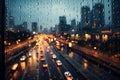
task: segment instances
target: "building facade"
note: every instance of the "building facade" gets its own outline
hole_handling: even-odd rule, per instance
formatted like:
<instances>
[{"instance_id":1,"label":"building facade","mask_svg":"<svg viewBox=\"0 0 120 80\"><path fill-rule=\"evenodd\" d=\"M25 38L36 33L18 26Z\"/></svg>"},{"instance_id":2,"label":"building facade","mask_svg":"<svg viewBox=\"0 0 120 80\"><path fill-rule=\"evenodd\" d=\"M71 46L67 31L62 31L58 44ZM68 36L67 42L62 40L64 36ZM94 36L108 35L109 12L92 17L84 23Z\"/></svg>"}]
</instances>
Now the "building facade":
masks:
<instances>
[{"instance_id":1,"label":"building facade","mask_svg":"<svg viewBox=\"0 0 120 80\"><path fill-rule=\"evenodd\" d=\"M100 3L96 3L93 7L92 12L92 28L99 28L104 27L104 5Z\"/></svg>"},{"instance_id":2,"label":"building facade","mask_svg":"<svg viewBox=\"0 0 120 80\"><path fill-rule=\"evenodd\" d=\"M73 29L76 29L76 20L74 19L72 20L71 21L71 25Z\"/></svg>"},{"instance_id":3,"label":"building facade","mask_svg":"<svg viewBox=\"0 0 120 80\"><path fill-rule=\"evenodd\" d=\"M117 28L119 28L120 26L120 0L111 0L112 2L112 27Z\"/></svg>"},{"instance_id":4,"label":"building facade","mask_svg":"<svg viewBox=\"0 0 120 80\"><path fill-rule=\"evenodd\" d=\"M38 31L37 22L32 22L32 32L33 32L37 33Z\"/></svg>"},{"instance_id":5,"label":"building facade","mask_svg":"<svg viewBox=\"0 0 120 80\"><path fill-rule=\"evenodd\" d=\"M81 9L81 21L82 27L89 27L90 21L89 12L90 14L90 8L87 6L83 6Z\"/></svg>"}]
</instances>

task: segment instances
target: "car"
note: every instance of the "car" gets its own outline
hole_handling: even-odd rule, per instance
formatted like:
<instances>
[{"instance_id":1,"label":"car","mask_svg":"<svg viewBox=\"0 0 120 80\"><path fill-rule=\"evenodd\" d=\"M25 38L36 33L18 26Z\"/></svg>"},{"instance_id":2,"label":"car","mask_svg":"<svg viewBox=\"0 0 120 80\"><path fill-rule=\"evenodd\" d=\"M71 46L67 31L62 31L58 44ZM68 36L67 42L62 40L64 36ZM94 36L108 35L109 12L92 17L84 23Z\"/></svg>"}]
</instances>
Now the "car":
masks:
<instances>
[{"instance_id":1,"label":"car","mask_svg":"<svg viewBox=\"0 0 120 80\"><path fill-rule=\"evenodd\" d=\"M57 66L61 66L62 64L62 62L60 60L56 60L56 62Z\"/></svg>"},{"instance_id":2,"label":"car","mask_svg":"<svg viewBox=\"0 0 120 80\"><path fill-rule=\"evenodd\" d=\"M53 59L56 59L57 57L54 53L52 56Z\"/></svg>"},{"instance_id":3,"label":"car","mask_svg":"<svg viewBox=\"0 0 120 80\"><path fill-rule=\"evenodd\" d=\"M26 60L26 56L24 54L20 59L20 61L25 61Z\"/></svg>"},{"instance_id":4,"label":"car","mask_svg":"<svg viewBox=\"0 0 120 80\"><path fill-rule=\"evenodd\" d=\"M18 67L18 63L15 63L11 68L12 71L15 71Z\"/></svg>"},{"instance_id":5,"label":"car","mask_svg":"<svg viewBox=\"0 0 120 80\"><path fill-rule=\"evenodd\" d=\"M73 77L69 71L66 71L65 73L64 71L64 75L67 80L73 80Z\"/></svg>"},{"instance_id":6,"label":"car","mask_svg":"<svg viewBox=\"0 0 120 80\"><path fill-rule=\"evenodd\" d=\"M48 64L46 62L42 64L43 68L47 68L48 66Z\"/></svg>"}]
</instances>

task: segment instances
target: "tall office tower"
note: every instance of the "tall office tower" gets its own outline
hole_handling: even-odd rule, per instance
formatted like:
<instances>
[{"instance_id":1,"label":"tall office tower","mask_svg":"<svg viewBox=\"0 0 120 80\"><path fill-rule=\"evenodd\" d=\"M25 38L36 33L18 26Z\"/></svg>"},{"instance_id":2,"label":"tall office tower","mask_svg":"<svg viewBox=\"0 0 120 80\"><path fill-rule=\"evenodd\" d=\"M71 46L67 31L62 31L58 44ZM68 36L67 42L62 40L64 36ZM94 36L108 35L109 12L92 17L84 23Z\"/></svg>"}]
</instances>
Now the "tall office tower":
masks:
<instances>
[{"instance_id":1,"label":"tall office tower","mask_svg":"<svg viewBox=\"0 0 120 80\"><path fill-rule=\"evenodd\" d=\"M59 19L59 33L63 34L66 30L67 29L66 22L67 24L66 17L64 16L60 16Z\"/></svg>"},{"instance_id":2,"label":"tall office tower","mask_svg":"<svg viewBox=\"0 0 120 80\"><path fill-rule=\"evenodd\" d=\"M14 18L15 17L11 16L9 18L9 27L12 28L15 26L14 22Z\"/></svg>"},{"instance_id":3,"label":"tall office tower","mask_svg":"<svg viewBox=\"0 0 120 80\"><path fill-rule=\"evenodd\" d=\"M66 25L66 21L67 23L66 18L65 16L60 16L59 19L59 24L64 25Z\"/></svg>"},{"instance_id":4,"label":"tall office tower","mask_svg":"<svg viewBox=\"0 0 120 80\"><path fill-rule=\"evenodd\" d=\"M23 31L27 31L27 22L23 22L22 26L23 30Z\"/></svg>"},{"instance_id":5,"label":"tall office tower","mask_svg":"<svg viewBox=\"0 0 120 80\"><path fill-rule=\"evenodd\" d=\"M83 6L81 9L81 21L82 27L88 27L90 22L90 16L89 18L90 8L87 6Z\"/></svg>"},{"instance_id":6,"label":"tall office tower","mask_svg":"<svg viewBox=\"0 0 120 80\"><path fill-rule=\"evenodd\" d=\"M43 27L44 26L40 25L40 33L44 32L43 31Z\"/></svg>"},{"instance_id":7,"label":"tall office tower","mask_svg":"<svg viewBox=\"0 0 120 80\"><path fill-rule=\"evenodd\" d=\"M111 0L102 0L102 2L104 5L104 10L105 18L104 16L105 21L105 25L108 25L110 27L112 23L112 5Z\"/></svg>"},{"instance_id":8,"label":"tall office tower","mask_svg":"<svg viewBox=\"0 0 120 80\"><path fill-rule=\"evenodd\" d=\"M38 22L32 22L32 32L38 32L37 23Z\"/></svg>"},{"instance_id":9,"label":"tall office tower","mask_svg":"<svg viewBox=\"0 0 120 80\"><path fill-rule=\"evenodd\" d=\"M72 20L71 21L71 25L73 29L76 29L76 20L74 19Z\"/></svg>"},{"instance_id":10,"label":"tall office tower","mask_svg":"<svg viewBox=\"0 0 120 80\"><path fill-rule=\"evenodd\" d=\"M104 27L104 5L100 3L96 3L93 7L92 12L92 28L99 28Z\"/></svg>"},{"instance_id":11,"label":"tall office tower","mask_svg":"<svg viewBox=\"0 0 120 80\"><path fill-rule=\"evenodd\" d=\"M116 28L120 28L120 0L111 0L112 4L112 27Z\"/></svg>"}]
</instances>

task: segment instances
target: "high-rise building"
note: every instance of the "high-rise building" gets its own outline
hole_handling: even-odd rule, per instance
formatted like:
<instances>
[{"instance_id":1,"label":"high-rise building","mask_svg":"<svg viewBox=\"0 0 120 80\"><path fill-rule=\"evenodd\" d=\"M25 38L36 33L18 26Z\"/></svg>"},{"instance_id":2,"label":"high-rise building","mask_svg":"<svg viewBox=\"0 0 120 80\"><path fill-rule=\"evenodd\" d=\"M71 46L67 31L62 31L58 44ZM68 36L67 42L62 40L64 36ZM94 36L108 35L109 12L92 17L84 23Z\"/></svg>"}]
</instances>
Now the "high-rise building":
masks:
<instances>
[{"instance_id":1,"label":"high-rise building","mask_svg":"<svg viewBox=\"0 0 120 80\"><path fill-rule=\"evenodd\" d=\"M19 32L24 30L23 29L22 24L18 25L16 25L15 30L15 32Z\"/></svg>"},{"instance_id":2,"label":"high-rise building","mask_svg":"<svg viewBox=\"0 0 120 80\"><path fill-rule=\"evenodd\" d=\"M40 27L40 30L42 30L43 26L42 28L42 24Z\"/></svg>"},{"instance_id":3,"label":"high-rise building","mask_svg":"<svg viewBox=\"0 0 120 80\"><path fill-rule=\"evenodd\" d=\"M43 30L43 26L41 25L40 25L40 33L44 32L43 31L42 28Z\"/></svg>"},{"instance_id":4,"label":"high-rise building","mask_svg":"<svg viewBox=\"0 0 120 80\"><path fill-rule=\"evenodd\" d=\"M88 27L90 23L90 16L89 18L90 8L87 6L83 6L81 9L81 21L82 27Z\"/></svg>"},{"instance_id":5,"label":"high-rise building","mask_svg":"<svg viewBox=\"0 0 120 80\"><path fill-rule=\"evenodd\" d=\"M59 19L59 33L63 34L65 32L67 28L66 24L67 20L66 22L66 17L64 16L60 16Z\"/></svg>"},{"instance_id":6,"label":"high-rise building","mask_svg":"<svg viewBox=\"0 0 120 80\"><path fill-rule=\"evenodd\" d=\"M107 25L111 26L112 20L112 7L111 3L112 5L111 0L103 0L102 2L104 5L104 12L105 16L104 17L105 21L105 25Z\"/></svg>"},{"instance_id":7,"label":"high-rise building","mask_svg":"<svg viewBox=\"0 0 120 80\"><path fill-rule=\"evenodd\" d=\"M23 22L22 26L23 30L23 31L27 31L27 22Z\"/></svg>"},{"instance_id":8,"label":"high-rise building","mask_svg":"<svg viewBox=\"0 0 120 80\"><path fill-rule=\"evenodd\" d=\"M6 29L10 31L15 32L15 29L14 18L13 16L9 16L8 21L9 23L7 28Z\"/></svg>"},{"instance_id":9,"label":"high-rise building","mask_svg":"<svg viewBox=\"0 0 120 80\"><path fill-rule=\"evenodd\" d=\"M15 26L14 22L14 18L15 17L11 16L9 18L9 27L12 28Z\"/></svg>"},{"instance_id":10,"label":"high-rise building","mask_svg":"<svg viewBox=\"0 0 120 80\"><path fill-rule=\"evenodd\" d=\"M72 20L71 21L71 25L73 29L76 29L76 20L74 19Z\"/></svg>"},{"instance_id":11,"label":"high-rise building","mask_svg":"<svg viewBox=\"0 0 120 80\"><path fill-rule=\"evenodd\" d=\"M64 25L66 25L66 17L64 16L60 16L59 19L59 24Z\"/></svg>"},{"instance_id":12,"label":"high-rise building","mask_svg":"<svg viewBox=\"0 0 120 80\"><path fill-rule=\"evenodd\" d=\"M56 24L55 27L55 31L57 35L59 31L59 26Z\"/></svg>"},{"instance_id":13,"label":"high-rise building","mask_svg":"<svg viewBox=\"0 0 120 80\"><path fill-rule=\"evenodd\" d=\"M32 32L38 32L37 22L32 22Z\"/></svg>"},{"instance_id":14,"label":"high-rise building","mask_svg":"<svg viewBox=\"0 0 120 80\"><path fill-rule=\"evenodd\" d=\"M48 32L48 28L44 28L43 31L43 33L47 34Z\"/></svg>"},{"instance_id":15,"label":"high-rise building","mask_svg":"<svg viewBox=\"0 0 120 80\"><path fill-rule=\"evenodd\" d=\"M53 27L50 27L50 33L54 32L53 31Z\"/></svg>"},{"instance_id":16,"label":"high-rise building","mask_svg":"<svg viewBox=\"0 0 120 80\"><path fill-rule=\"evenodd\" d=\"M91 18L92 22L91 20L92 24L92 28L99 28L104 27L104 5L100 3L96 3L93 7L92 11L91 15L92 13L92 20Z\"/></svg>"},{"instance_id":17,"label":"high-rise building","mask_svg":"<svg viewBox=\"0 0 120 80\"><path fill-rule=\"evenodd\" d=\"M116 28L120 28L120 0L111 0L112 2L112 26Z\"/></svg>"},{"instance_id":18,"label":"high-rise building","mask_svg":"<svg viewBox=\"0 0 120 80\"><path fill-rule=\"evenodd\" d=\"M16 24L15 31L15 32L26 31L27 33L27 22L23 22L23 24L17 25Z\"/></svg>"}]
</instances>

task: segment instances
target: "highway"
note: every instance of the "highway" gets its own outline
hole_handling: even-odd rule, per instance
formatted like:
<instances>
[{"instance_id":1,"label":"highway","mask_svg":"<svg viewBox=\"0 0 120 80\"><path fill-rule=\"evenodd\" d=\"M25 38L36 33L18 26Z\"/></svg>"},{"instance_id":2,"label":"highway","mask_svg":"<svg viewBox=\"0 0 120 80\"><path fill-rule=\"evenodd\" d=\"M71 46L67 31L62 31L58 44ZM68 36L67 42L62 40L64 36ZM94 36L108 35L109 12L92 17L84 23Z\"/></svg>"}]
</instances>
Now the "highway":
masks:
<instances>
[{"instance_id":1,"label":"highway","mask_svg":"<svg viewBox=\"0 0 120 80\"><path fill-rule=\"evenodd\" d=\"M28 49L24 50L23 50L16 54L21 54L13 60L11 61L13 62L9 62L8 66L6 66L6 80L67 80L64 74L67 71L69 71L73 77L73 80L87 80L85 79L94 80L119 80L119 75L116 75L108 69L93 61L88 58L84 57L82 53L81 55L81 52L72 50L67 50L67 49L64 45L64 49L62 46L60 50L55 46L55 43L50 43L50 44L43 38L39 38L41 39ZM18 69L17 67L15 71L11 70L11 67L16 63L18 64ZM62 63L62 65L57 67L56 60L60 60ZM55 59L52 58L51 52L52 52L58 57ZM45 61L41 61L41 54L43 54L45 59ZM21 58L23 55L26 56L26 59L22 61ZM48 64L48 65L45 69L43 66L44 62ZM31 54L31 56L28 55ZM15 57L14 55L13 57Z\"/></svg>"},{"instance_id":2,"label":"highway","mask_svg":"<svg viewBox=\"0 0 120 80\"><path fill-rule=\"evenodd\" d=\"M63 48L63 50L59 52L64 53L65 53L68 57L72 59L81 66L83 67L83 69L93 74L99 78L101 80L119 80L119 75L114 74L114 72L112 72L112 71L108 69L93 61L88 58L84 57L82 53L81 55L81 51L69 50L71 51L67 52L67 48Z\"/></svg>"}]
</instances>

